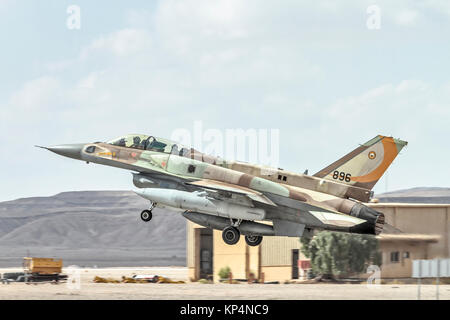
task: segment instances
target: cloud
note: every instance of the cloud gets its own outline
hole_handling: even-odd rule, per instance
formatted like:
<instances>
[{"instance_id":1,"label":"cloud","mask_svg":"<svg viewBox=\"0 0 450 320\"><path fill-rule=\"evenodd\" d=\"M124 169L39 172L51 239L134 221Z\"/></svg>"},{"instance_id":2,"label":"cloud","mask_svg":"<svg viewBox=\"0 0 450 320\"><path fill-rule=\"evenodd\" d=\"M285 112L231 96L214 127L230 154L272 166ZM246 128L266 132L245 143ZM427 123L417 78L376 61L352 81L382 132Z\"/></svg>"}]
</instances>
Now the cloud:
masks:
<instances>
[{"instance_id":1,"label":"cloud","mask_svg":"<svg viewBox=\"0 0 450 320\"><path fill-rule=\"evenodd\" d=\"M81 59L85 59L92 53L100 51L108 51L119 57L123 57L131 55L148 48L150 45L150 38L147 31L138 29L126 28L112 33L105 36L101 36L96 39L88 46L82 49L80 56Z\"/></svg>"},{"instance_id":2,"label":"cloud","mask_svg":"<svg viewBox=\"0 0 450 320\"><path fill-rule=\"evenodd\" d=\"M419 15L417 11L410 10L406 10L399 13L398 13L395 19L397 24L404 26L411 26L415 24Z\"/></svg>"},{"instance_id":3,"label":"cloud","mask_svg":"<svg viewBox=\"0 0 450 320\"><path fill-rule=\"evenodd\" d=\"M422 2L419 2L419 6L435 13L442 14L449 16L450 16L450 2L446 0L426 0Z\"/></svg>"},{"instance_id":4,"label":"cloud","mask_svg":"<svg viewBox=\"0 0 450 320\"><path fill-rule=\"evenodd\" d=\"M366 131L368 127L378 131L387 130L384 134L399 134L413 136L421 135L424 122L433 123L438 123L445 120L442 116L450 117L450 108L446 107L450 104L450 94L448 90L449 83L437 87L423 81L410 79L396 84L389 83L369 90L359 95L341 99L327 108L326 112L329 123L339 124L332 129L337 129L341 132ZM418 128L415 132L410 128Z\"/></svg>"},{"instance_id":5,"label":"cloud","mask_svg":"<svg viewBox=\"0 0 450 320\"><path fill-rule=\"evenodd\" d=\"M2 116L12 121L17 120L12 117L14 114L21 115L21 120L41 118L39 117L43 115L59 100L61 87L60 81L56 77L48 76L43 76L27 82L18 90L11 95L8 104L8 108L2 108Z\"/></svg>"},{"instance_id":6,"label":"cloud","mask_svg":"<svg viewBox=\"0 0 450 320\"><path fill-rule=\"evenodd\" d=\"M104 72L99 72L95 71L90 73L84 78L83 78L78 82L77 87L77 88L86 89L94 89L98 80L98 79L102 74Z\"/></svg>"}]
</instances>

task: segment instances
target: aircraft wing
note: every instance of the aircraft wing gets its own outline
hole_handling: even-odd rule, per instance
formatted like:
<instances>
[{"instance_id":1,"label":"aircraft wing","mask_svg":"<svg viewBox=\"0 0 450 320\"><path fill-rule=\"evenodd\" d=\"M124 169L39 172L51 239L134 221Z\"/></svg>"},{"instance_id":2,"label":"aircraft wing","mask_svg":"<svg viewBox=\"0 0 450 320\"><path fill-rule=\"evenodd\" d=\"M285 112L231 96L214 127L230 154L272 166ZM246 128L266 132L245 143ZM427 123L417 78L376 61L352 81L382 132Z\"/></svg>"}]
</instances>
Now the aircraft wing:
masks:
<instances>
[{"instance_id":1,"label":"aircraft wing","mask_svg":"<svg viewBox=\"0 0 450 320\"><path fill-rule=\"evenodd\" d=\"M252 189L240 186L218 181L206 179L196 181L192 182L187 182L184 184L200 187L207 191L213 191L223 198L230 198L233 194L239 197L245 197L253 201L259 202L267 205L274 206L278 206L267 197L261 193Z\"/></svg>"},{"instance_id":2,"label":"aircraft wing","mask_svg":"<svg viewBox=\"0 0 450 320\"><path fill-rule=\"evenodd\" d=\"M313 222L313 224L317 226L328 227L336 226L337 227L350 227L364 223L367 221L326 208L308 204L308 203L284 197L271 195L265 195L262 193L249 188L227 183L207 179L203 179L192 182L187 182L186 184L200 187L208 192L210 191L217 192L224 201L232 195L246 197L254 201L266 204L271 206L278 207L278 210L284 210L278 205L287 206L299 210L302 220Z\"/></svg>"}]
</instances>

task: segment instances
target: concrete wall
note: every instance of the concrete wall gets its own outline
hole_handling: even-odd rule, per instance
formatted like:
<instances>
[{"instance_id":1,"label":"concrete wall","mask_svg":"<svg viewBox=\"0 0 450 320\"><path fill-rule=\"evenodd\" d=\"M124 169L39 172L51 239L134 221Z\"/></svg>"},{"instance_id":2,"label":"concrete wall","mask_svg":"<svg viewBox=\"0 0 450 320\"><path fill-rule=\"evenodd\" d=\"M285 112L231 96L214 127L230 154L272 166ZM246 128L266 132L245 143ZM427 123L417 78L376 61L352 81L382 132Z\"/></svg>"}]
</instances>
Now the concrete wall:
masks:
<instances>
[{"instance_id":1,"label":"concrete wall","mask_svg":"<svg viewBox=\"0 0 450 320\"><path fill-rule=\"evenodd\" d=\"M187 223L187 255L186 257L188 270L189 274L189 278L193 280L198 280L200 277L200 229L204 227L202 227L189 221Z\"/></svg>"},{"instance_id":2,"label":"concrete wall","mask_svg":"<svg viewBox=\"0 0 450 320\"><path fill-rule=\"evenodd\" d=\"M261 268L261 272L264 273L264 281L281 281L290 280L291 278L292 272L292 268L289 264L289 266L265 266Z\"/></svg>"},{"instance_id":3,"label":"concrete wall","mask_svg":"<svg viewBox=\"0 0 450 320\"><path fill-rule=\"evenodd\" d=\"M237 244L233 245L229 245L225 244L222 238L222 231L214 230L213 234L214 250L214 272L213 274L214 278L214 282L219 280L218 273L221 268L228 266L230 267L233 274L233 278L238 279L246 279L247 275L248 265L248 250L243 235Z\"/></svg>"},{"instance_id":4,"label":"concrete wall","mask_svg":"<svg viewBox=\"0 0 450 320\"><path fill-rule=\"evenodd\" d=\"M423 242L418 243L406 242L380 242L380 248L382 252L382 259L381 276L383 279L388 278L407 278L411 277L412 271L412 261L416 259L427 259L428 257L427 250L428 244ZM399 262L391 262L391 253L396 251L399 252ZM404 257L405 252L409 252L409 258Z\"/></svg>"},{"instance_id":5,"label":"concrete wall","mask_svg":"<svg viewBox=\"0 0 450 320\"><path fill-rule=\"evenodd\" d=\"M186 264L188 268L194 268L195 266L195 249L196 245L194 233L195 228L199 226L189 221L187 221L187 230L186 234L187 236L187 243L186 247L187 251L186 260Z\"/></svg>"},{"instance_id":6,"label":"concrete wall","mask_svg":"<svg viewBox=\"0 0 450 320\"><path fill-rule=\"evenodd\" d=\"M254 247L248 246L247 245L248 255L248 273L253 273L256 278L258 279L260 278L261 266L261 251L259 246ZM245 241L245 238L241 240Z\"/></svg>"}]
</instances>

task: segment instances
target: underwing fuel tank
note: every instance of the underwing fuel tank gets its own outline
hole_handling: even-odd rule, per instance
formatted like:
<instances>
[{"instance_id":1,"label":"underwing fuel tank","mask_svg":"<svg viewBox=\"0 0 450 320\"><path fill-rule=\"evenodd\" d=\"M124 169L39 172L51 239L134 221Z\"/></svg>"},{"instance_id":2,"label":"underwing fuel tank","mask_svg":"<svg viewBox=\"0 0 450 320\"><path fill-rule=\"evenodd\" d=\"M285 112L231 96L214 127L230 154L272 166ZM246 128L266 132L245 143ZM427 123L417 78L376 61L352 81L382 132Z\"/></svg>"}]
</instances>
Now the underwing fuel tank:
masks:
<instances>
[{"instance_id":1,"label":"underwing fuel tank","mask_svg":"<svg viewBox=\"0 0 450 320\"><path fill-rule=\"evenodd\" d=\"M185 218L195 223L205 227L220 230L222 230L231 225L228 218L219 217L197 212L186 211L182 214ZM239 227L240 234L247 235L274 236L275 232L273 226L255 222L251 221L242 221Z\"/></svg>"},{"instance_id":2,"label":"underwing fuel tank","mask_svg":"<svg viewBox=\"0 0 450 320\"><path fill-rule=\"evenodd\" d=\"M262 209L223 201L214 199L207 196L206 192L190 192L171 189L151 188L134 190L138 195L155 203L160 204L179 209L188 210L228 218L248 220L263 220L265 217L265 211Z\"/></svg>"}]
</instances>

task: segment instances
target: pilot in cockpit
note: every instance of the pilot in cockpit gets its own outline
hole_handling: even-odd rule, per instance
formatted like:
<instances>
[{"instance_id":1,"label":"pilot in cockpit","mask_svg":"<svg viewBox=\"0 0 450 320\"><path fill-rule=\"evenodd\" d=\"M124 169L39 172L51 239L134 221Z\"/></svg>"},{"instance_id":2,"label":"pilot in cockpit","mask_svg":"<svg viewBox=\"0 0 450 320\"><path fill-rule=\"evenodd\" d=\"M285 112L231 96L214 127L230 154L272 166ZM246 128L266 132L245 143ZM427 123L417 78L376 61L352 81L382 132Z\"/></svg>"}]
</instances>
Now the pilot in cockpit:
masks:
<instances>
[{"instance_id":1,"label":"pilot in cockpit","mask_svg":"<svg viewBox=\"0 0 450 320\"><path fill-rule=\"evenodd\" d=\"M120 140L116 142L116 145L125 147L126 145L126 140L123 138L120 139Z\"/></svg>"},{"instance_id":2,"label":"pilot in cockpit","mask_svg":"<svg viewBox=\"0 0 450 320\"><path fill-rule=\"evenodd\" d=\"M179 150L177 145L175 143L172 147L171 152L171 154L178 155L179 155Z\"/></svg>"},{"instance_id":3,"label":"pilot in cockpit","mask_svg":"<svg viewBox=\"0 0 450 320\"><path fill-rule=\"evenodd\" d=\"M142 148L141 143L141 138L137 136L136 135L133 139L133 143L131 147L134 148Z\"/></svg>"}]
</instances>

